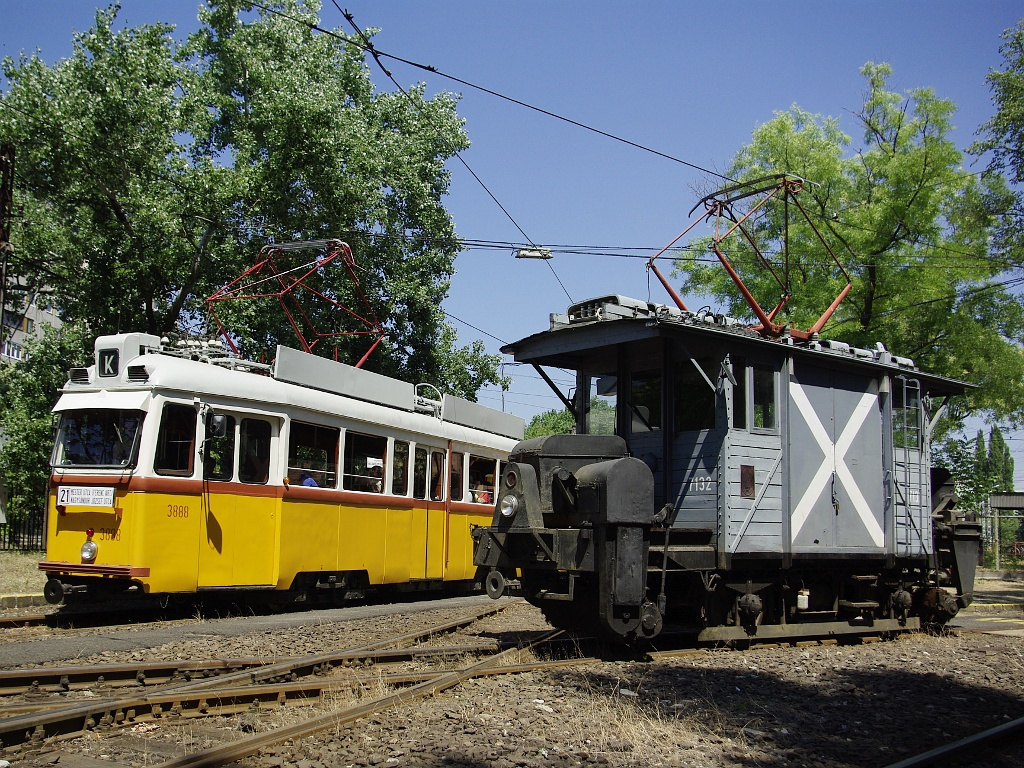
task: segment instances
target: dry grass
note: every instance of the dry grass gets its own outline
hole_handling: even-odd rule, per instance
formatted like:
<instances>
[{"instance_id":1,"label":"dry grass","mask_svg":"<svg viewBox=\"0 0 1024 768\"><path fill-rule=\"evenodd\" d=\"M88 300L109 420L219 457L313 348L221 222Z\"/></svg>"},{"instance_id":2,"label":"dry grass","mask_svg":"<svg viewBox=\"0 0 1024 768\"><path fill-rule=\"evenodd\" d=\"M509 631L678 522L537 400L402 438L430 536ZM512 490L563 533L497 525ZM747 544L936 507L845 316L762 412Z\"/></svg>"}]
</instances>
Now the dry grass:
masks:
<instances>
[{"instance_id":1,"label":"dry grass","mask_svg":"<svg viewBox=\"0 0 1024 768\"><path fill-rule=\"evenodd\" d=\"M594 687L584 680L582 689L586 694L558 707L567 746L580 752L629 752L632 760L658 763L668 755L678 759L695 756L694 751L707 734L728 731L727 719L715 706L713 700L702 697L678 698L671 700L652 700L640 684L638 693L625 686L609 691L603 687Z\"/></svg>"},{"instance_id":2,"label":"dry grass","mask_svg":"<svg viewBox=\"0 0 1024 768\"><path fill-rule=\"evenodd\" d=\"M44 553L28 553L0 551L0 595L41 594L45 580L45 575L37 569L38 564L44 557Z\"/></svg>"}]
</instances>

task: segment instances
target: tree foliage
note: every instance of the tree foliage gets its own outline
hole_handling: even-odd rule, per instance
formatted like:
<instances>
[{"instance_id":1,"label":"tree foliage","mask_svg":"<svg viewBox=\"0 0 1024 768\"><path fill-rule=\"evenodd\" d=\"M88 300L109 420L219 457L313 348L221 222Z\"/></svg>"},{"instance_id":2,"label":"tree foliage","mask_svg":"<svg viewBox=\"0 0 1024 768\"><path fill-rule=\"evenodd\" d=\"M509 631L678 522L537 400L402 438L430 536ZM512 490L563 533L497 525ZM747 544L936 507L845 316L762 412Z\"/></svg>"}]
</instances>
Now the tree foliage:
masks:
<instances>
[{"instance_id":1,"label":"tree foliage","mask_svg":"<svg viewBox=\"0 0 1024 768\"><path fill-rule=\"evenodd\" d=\"M962 507L976 512L981 511L984 504L992 493L1014 492L1014 462L1009 448L998 426L994 425L990 427L987 444L983 430L978 429L975 438L951 437L944 440L936 449L934 453L936 464L950 469Z\"/></svg>"},{"instance_id":2,"label":"tree foliage","mask_svg":"<svg viewBox=\"0 0 1024 768\"><path fill-rule=\"evenodd\" d=\"M854 116L862 134L856 149L836 119L808 113L795 106L756 129L751 144L737 154L728 175L743 182L782 172L808 180L799 198L814 227L794 215L789 217L788 242L792 297L784 319L798 328L809 328L847 282L832 263L813 229L817 229L850 274L853 288L821 334L865 348L879 342L930 371L979 384L969 406L1024 424L1024 310L998 279L1007 263L989 253L990 238L998 222L995 213L1008 197L1000 177L977 178L962 168L963 157L949 136L955 105L923 87L902 95L888 90L889 66L869 63L861 70L868 84L863 104ZM677 274L684 277L684 290L712 297L737 316L753 317L730 279L718 264L701 263L703 254L692 250L678 262ZM729 257L763 307L777 303L779 290L771 276L755 262L750 247L737 238L725 242ZM751 219L755 241L781 271L786 218L784 205L769 203ZM952 415L962 417L968 405L957 402Z\"/></svg>"},{"instance_id":3,"label":"tree foliage","mask_svg":"<svg viewBox=\"0 0 1024 768\"><path fill-rule=\"evenodd\" d=\"M972 153L989 156L989 171L996 174L1005 174L1017 190L1002 210L1003 216L998 232L997 246L1004 257L1017 267L1024 266L1024 194L1021 190L1024 183L1024 19L1002 34L1003 43L1000 49L1004 60L1004 68L991 71L987 78L996 112L979 130L980 138L971 148Z\"/></svg>"},{"instance_id":4,"label":"tree foliage","mask_svg":"<svg viewBox=\"0 0 1024 768\"><path fill-rule=\"evenodd\" d=\"M6 514L9 519L23 519L41 512L46 499L47 468L53 443L52 422L50 411L67 379L67 373L70 368L87 364L91 361L92 341L84 331L66 324L60 331L46 325L42 339L28 341L25 347L25 358L17 364L0 364L0 433L4 447L0 452L0 474L6 482L7 497Z\"/></svg>"},{"instance_id":5,"label":"tree foliage","mask_svg":"<svg viewBox=\"0 0 1024 768\"><path fill-rule=\"evenodd\" d=\"M497 356L486 355L480 343L461 348L439 305L447 294L459 243L442 199L450 186L445 161L469 144L452 94L427 98L422 84L394 94L374 89L362 49L340 33L319 33L318 1L280 0L258 10L244 0L216 0L200 10L201 28L184 42L175 40L171 26L160 24L115 32L118 5L97 12L94 28L75 37L72 57L49 67L37 54L3 61L6 91L0 99L0 140L17 146L18 200L25 208L25 222L13 233L17 248L13 270L34 287L51 289L66 321L88 326L95 335L137 329L159 334L201 323L204 298L242 272L266 242L337 238L352 244L363 291L389 335L366 367L413 381L427 381L471 399L482 384L499 381ZM277 306L235 306L224 310L226 325L241 337L250 356L272 353L277 342L296 345L292 330ZM320 275L325 294L361 311L346 271L339 266ZM352 330L329 304L312 300L304 308L322 331ZM344 337L339 356L354 362L369 347L365 336Z\"/></svg>"},{"instance_id":6,"label":"tree foliage","mask_svg":"<svg viewBox=\"0 0 1024 768\"><path fill-rule=\"evenodd\" d=\"M551 410L535 415L526 426L525 433L525 439L530 439L542 436L558 434L570 434L574 432L575 422L571 412L564 408Z\"/></svg>"}]
</instances>

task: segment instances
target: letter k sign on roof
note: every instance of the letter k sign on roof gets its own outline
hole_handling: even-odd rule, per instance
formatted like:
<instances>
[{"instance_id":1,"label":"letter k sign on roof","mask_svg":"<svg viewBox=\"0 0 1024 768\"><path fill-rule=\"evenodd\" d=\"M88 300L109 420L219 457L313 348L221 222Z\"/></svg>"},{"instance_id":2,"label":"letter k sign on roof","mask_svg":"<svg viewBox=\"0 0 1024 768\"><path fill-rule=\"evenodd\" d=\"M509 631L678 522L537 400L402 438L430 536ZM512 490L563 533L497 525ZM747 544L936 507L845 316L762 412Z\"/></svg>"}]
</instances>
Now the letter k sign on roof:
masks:
<instances>
[{"instance_id":1,"label":"letter k sign on roof","mask_svg":"<svg viewBox=\"0 0 1024 768\"><path fill-rule=\"evenodd\" d=\"M118 375L119 369L119 349L105 349L99 351L98 360L99 376L104 377L113 377Z\"/></svg>"}]
</instances>

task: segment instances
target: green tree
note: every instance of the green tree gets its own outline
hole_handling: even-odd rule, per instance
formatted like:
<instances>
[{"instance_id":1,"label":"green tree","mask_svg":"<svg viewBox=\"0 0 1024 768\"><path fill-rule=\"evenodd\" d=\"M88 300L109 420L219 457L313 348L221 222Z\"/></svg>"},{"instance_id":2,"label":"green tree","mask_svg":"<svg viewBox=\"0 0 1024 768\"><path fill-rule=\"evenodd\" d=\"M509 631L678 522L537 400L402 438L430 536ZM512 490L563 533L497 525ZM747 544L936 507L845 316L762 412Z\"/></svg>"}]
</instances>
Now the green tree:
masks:
<instances>
[{"instance_id":1,"label":"green tree","mask_svg":"<svg viewBox=\"0 0 1024 768\"><path fill-rule=\"evenodd\" d=\"M317 33L319 1L280 0L256 11L245 0L215 0L200 10L201 28L183 44L174 39L172 27L161 24L114 32L118 5L97 12L95 27L75 37L72 57L49 67L38 55L3 61L6 89L0 101L0 139L18 147L19 199L26 207L25 222L16 233L16 272L35 287L50 286L67 321L87 325L95 334L139 329L159 334L201 322L204 298L255 262L258 249L269 241L340 238L353 245L361 288L388 335L366 366L411 381L427 381L471 399L482 384L500 381L498 356L485 354L482 344L460 347L441 309L460 244L442 200L450 183L445 161L469 144L452 94L427 98L422 84L398 94L374 90L362 49L339 34ZM225 306L223 316L250 356L272 355L276 343L296 344L291 328L277 305ZM345 268L319 270L321 292L363 312ZM304 309L322 331L341 331L342 315L314 296ZM369 347L366 335L343 338L340 358L355 362Z\"/></svg>"},{"instance_id":2,"label":"green tree","mask_svg":"<svg viewBox=\"0 0 1024 768\"><path fill-rule=\"evenodd\" d=\"M854 115L861 130L861 143L851 152L852 140L840 130L839 120L808 113L795 106L757 129L750 144L736 156L728 175L743 182L781 172L809 180L799 198L814 225L849 272L853 288L822 334L865 348L881 342L896 353L911 357L926 370L980 384L969 406L1024 424L1024 309L997 279L1006 264L989 253L989 242L997 223L995 200L1005 200L1006 190L997 176L980 181L961 167L963 158L949 137L954 105L922 87L903 95L887 90L888 65L868 63L862 70L868 87L863 105ZM845 284L809 224L791 216L788 237L792 298L783 317L798 328L810 327ZM684 277L684 290L712 297L737 316L753 317L722 267L698 262L698 251L689 251L679 263L676 273ZM779 292L771 276L755 262L750 247L738 237L725 244L736 268L762 305L772 306ZM757 246L781 266L782 235L786 230L785 206L770 203L753 219L752 230ZM951 409L954 424L967 411L967 401L957 401Z\"/></svg>"},{"instance_id":3,"label":"green tree","mask_svg":"<svg viewBox=\"0 0 1024 768\"><path fill-rule=\"evenodd\" d=\"M575 422L571 413L566 409L553 409L534 416L527 425L525 431L525 439L530 439L542 436L558 434L572 434L575 429Z\"/></svg>"},{"instance_id":4,"label":"green tree","mask_svg":"<svg viewBox=\"0 0 1024 768\"><path fill-rule=\"evenodd\" d=\"M947 468L952 475L960 507L974 513L981 512L991 492L986 469L987 454L978 448L978 439L981 439L983 449L983 436L971 440L961 436L952 436L945 439L933 452L933 461L938 466Z\"/></svg>"},{"instance_id":5,"label":"green tree","mask_svg":"<svg viewBox=\"0 0 1024 768\"><path fill-rule=\"evenodd\" d=\"M992 492L1012 492L1014 488L1014 462L1009 448L997 424L990 428L989 435L987 461L987 469L992 487Z\"/></svg>"},{"instance_id":6,"label":"green tree","mask_svg":"<svg viewBox=\"0 0 1024 768\"><path fill-rule=\"evenodd\" d=\"M455 332L445 324L440 304L446 295L459 247L453 224L441 202L450 184L444 161L469 146L453 95L443 94L427 100L422 84L398 93L374 91L361 47L345 42L345 35L317 33L319 2L278 2L252 22L242 21L238 11L249 4L236 0L224 0L199 13L205 26L190 39L186 52L199 74L197 86L187 99L199 124L197 152L220 157L230 154L241 194L235 205L260 226L248 228L239 238L246 251L253 254L269 235L277 239L313 239L343 235L356 251L362 290L388 331L388 339L371 364L375 370L409 380L434 382L471 398L482 383L497 381L498 357L483 354L482 344L457 349ZM254 340L287 338L291 333L279 312L246 316ZM334 280L326 280L326 292L357 309L360 302L340 267ZM314 302L303 308L321 328L330 331L339 314ZM344 357L357 360L367 345L361 336L342 342Z\"/></svg>"},{"instance_id":7,"label":"green tree","mask_svg":"<svg viewBox=\"0 0 1024 768\"><path fill-rule=\"evenodd\" d=\"M66 320L87 325L97 333L138 330L161 334L174 328L187 304L194 311L195 299L232 274L239 261L230 247L231 207L235 194L228 169L215 167L211 158L189 159L182 138L193 128L181 104L181 94L194 89L194 75L175 63L172 28L163 24L113 33L117 5L96 14L96 24L89 32L75 36L72 56L50 68L38 55L2 62L7 86L0 102L0 138L16 146L19 183L14 194L25 209L25 219L12 238L17 246L11 269L34 288L52 290Z\"/></svg>"},{"instance_id":8,"label":"green tree","mask_svg":"<svg viewBox=\"0 0 1024 768\"><path fill-rule=\"evenodd\" d=\"M45 504L49 461L53 442L51 409L67 379L67 370L91 363L92 341L87 331L80 327L66 325L58 331L47 325L41 339L29 341L26 345L24 359L18 363L0 365L0 433L3 437L4 448L0 453L0 474L8 491L6 513L9 519L21 519L40 514Z\"/></svg>"},{"instance_id":9,"label":"green tree","mask_svg":"<svg viewBox=\"0 0 1024 768\"><path fill-rule=\"evenodd\" d=\"M1007 202L1004 197L1000 212L1003 216L996 244L1002 256L1017 267L1024 265L1024 194L1021 190L1024 183L1024 19L1015 26L1004 31L1000 51L1004 60L1004 67L990 72L987 78L996 112L979 130L980 139L969 149L973 154L989 156L988 170L994 174L1006 174L1016 190Z\"/></svg>"},{"instance_id":10,"label":"green tree","mask_svg":"<svg viewBox=\"0 0 1024 768\"><path fill-rule=\"evenodd\" d=\"M984 504L992 493L1009 492L1014 491L1014 460L998 426L994 424L990 429L987 445L983 430L979 429L973 440L955 436L947 437L935 446L933 457L937 465L948 468L952 474L962 506L975 512L981 511Z\"/></svg>"}]
</instances>

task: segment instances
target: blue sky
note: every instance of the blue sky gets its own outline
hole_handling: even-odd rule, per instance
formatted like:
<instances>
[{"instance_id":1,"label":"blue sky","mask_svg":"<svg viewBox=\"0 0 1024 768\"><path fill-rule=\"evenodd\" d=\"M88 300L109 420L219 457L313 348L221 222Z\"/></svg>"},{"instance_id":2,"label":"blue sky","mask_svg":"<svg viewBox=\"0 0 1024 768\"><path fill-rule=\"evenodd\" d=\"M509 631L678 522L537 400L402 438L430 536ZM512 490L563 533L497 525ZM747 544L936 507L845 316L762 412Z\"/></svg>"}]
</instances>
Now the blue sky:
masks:
<instances>
[{"instance_id":1,"label":"blue sky","mask_svg":"<svg viewBox=\"0 0 1024 768\"><path fill-rule=\"evenodd\" d=\"M785 2L539 2L413 2L409 0L337 0L364 27L379 27L378 50L421 63L715 172L723 172L757 126L795 103L807 111L838 117L842 128L860 142L851 113L859 108L866 87L858 69L868 60L892 64L892 90L928 87L957 105L955 141L964 149L993 110L984 75L1001 64L999 34L1024 16L1020 2ZM387 64L402 86L425 80L429 93L445 90L464 94L459 109L473 145L462 157L536 244L657 248L672 239L687 224L687 213L713 179L690 167L632 148L394 61ZM668 302L660 285L650 285L642 259L560 254L550 262L516 260L508 247L491 250L473 249L460 255L450 297L444 302L464 344L480 337L490 349L545 328L549 312L563 312L570 301L613 292ZM70 54L72 32L89 29L98 3L91 0L0 0L0 57L36 50L50 63ZM462 238L522 243L524 236L458 162L453 162L451 192L446 202ZM532 370L509 369L515 378L510 392L483 391L480 402L529 417L560 405ZM127 25L164 21L177 25L180 36L197 27L195 0L123 0L120 18ZM322 26L345 29L344 19L330 0L321 11ZM1024 486L1024 440L1013 436L1019 487ZM377 70L373 76L381 89L393 88Z\"/></svg>"}]
</instances>

